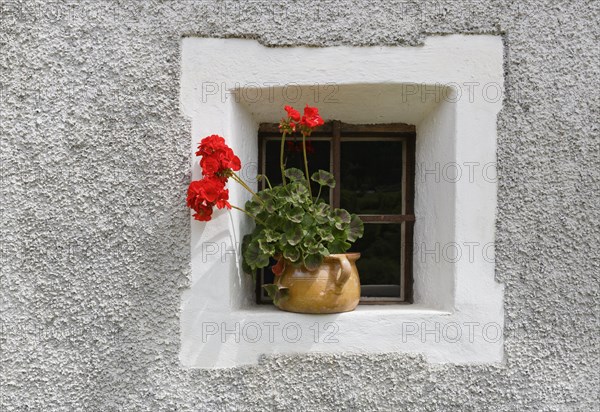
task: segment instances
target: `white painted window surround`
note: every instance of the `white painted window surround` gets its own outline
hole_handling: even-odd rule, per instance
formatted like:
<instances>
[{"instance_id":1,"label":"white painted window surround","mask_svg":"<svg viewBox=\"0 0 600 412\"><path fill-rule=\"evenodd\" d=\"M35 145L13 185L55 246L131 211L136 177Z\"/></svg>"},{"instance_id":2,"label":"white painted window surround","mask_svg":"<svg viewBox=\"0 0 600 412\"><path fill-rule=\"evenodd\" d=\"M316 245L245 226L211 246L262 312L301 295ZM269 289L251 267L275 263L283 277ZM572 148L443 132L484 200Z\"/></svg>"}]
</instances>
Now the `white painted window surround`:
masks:
<instances>
[{"instance_id":1,"label":"white painted window surround","mask_svg":"<svg viewBox=\"0 0 600 412\"><path fill-rule=\"evenodd\" d=\"M357 124L402 122L417 125L416 161L417 165L415 206L414 305L359 306L354 312L332 315L307 315L282 312L269 305L255 305L252 279L241 272L238 246L242 236L251 229L251 222L240 212L217 211L210 223L191 222L191 284L182 297L180 361L184 367L215 368L257 363L260 354L321 352L352 353L412 352L423 354L432 363L502 362L503 356L503 286L495 282L493 252L497 186L493 177L496 147L496 117L501 108L503 89L503 46L499 36L457 36L429 37L422 47L391 47L267 48L252 40L192 38L182 39L181 103L183 112L192 119L191 149L194 153L199 139L212 133L223 135L245 165L241 175L251 184L256 173L258 124L262 122L278 122L287 103L301 109L306 103L317 106L325 119ZM231 203L242 206L249 196L237 185L229 182ZM195 155L192 167L194 180L201 175Z\"/></svg>"}]
</instances>

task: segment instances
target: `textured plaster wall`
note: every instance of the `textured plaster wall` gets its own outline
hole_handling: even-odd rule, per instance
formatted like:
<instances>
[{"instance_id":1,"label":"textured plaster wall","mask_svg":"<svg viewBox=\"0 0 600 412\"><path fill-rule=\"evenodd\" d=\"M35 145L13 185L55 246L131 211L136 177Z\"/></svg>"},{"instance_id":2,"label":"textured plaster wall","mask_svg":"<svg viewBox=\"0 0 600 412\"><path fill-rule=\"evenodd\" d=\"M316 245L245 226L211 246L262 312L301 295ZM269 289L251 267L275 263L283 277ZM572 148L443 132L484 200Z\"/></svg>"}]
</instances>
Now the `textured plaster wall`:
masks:
<instances>
[{"instance_id":1,"label":"textured plaster wall","mask_svg":"<svg viewBox=\"0 0 600 412\"><path fill-rule=\"evenodd\" d=\"M56 3L3 1L0 5L1 222L0 323L0 410L204 410L416 410L591 411L599 408L598 315L598 238L599 119L598 2L529 2L455 1L422 3L358 0L350 2L303 2L101 1ZM426 35L447 33L495 33L503 36L506 48L506 97L499 118L498 155L499 180L496 255L497 280L505 284L505 365L433 366L418 357L395 354L372 355L276 356L265 358L259 366L210 371L182 369L178 363L180 298L189 281L189 213L184 206L184 192L189 179L189 127L179 108L180 45L182 36L253 37L270 46L419 44Z\"/></svg>"}]
</instances>

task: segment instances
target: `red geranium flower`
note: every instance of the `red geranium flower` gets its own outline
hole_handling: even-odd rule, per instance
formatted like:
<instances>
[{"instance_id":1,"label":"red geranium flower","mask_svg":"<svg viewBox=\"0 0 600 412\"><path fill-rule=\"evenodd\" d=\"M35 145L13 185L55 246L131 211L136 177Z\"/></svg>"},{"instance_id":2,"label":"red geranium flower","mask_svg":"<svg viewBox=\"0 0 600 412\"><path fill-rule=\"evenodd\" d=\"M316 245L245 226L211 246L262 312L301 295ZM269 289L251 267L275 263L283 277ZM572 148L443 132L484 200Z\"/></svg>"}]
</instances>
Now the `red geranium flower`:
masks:
<instances>
[{"instance_id":1,"label":"red geranium flower","mask_svg":"<svg viewBox=\"0 0 600 412\"><path fill-rule=\"evenodd\" d=\"M288 114L288 117L292 120L296 122L299 122L301 119L300 113L292 107L290 106L285 106L284 108Z\"/></svg>"},{"instance_id":2,"label":"red geranium flower","mask_svg":"<svg viewBox=\"0 0 600 412\"><path fill-rule=\"evenodd\" d=\"M234 153L232 149L225 144L224 138L218 135L211 135L204 138L200 143L196 155L202 156L200 163L204 176L218 176L225 181L232 171L237 171L241 169L241 161Z\"/></svg>"},{"instance_id":3,"label":"red geranium flower","mask_svg":"<svg viewBox=\"0 0 600 412\"><path fill-rule=\"evenodd\" d=\"M210 221L211 219L213 209L212 206L199 205L198 208L194 209L196 213L193 216L195 220L202 221Z\"/></svg>"},{"instance_id":4,"label":"red geranium flower","mask_svg":"<svg viewBox=\"0 0 600 412\"><path fill-rule=\"evenodd\" d=\"M224 138L218 135L211 135L204 138L200 143L198 149L196 153L197 156L201 156L210 155L226 146Z\"/></svg>"},{"instance_id":5,"label":"red geranium flower","mask_svg":"<svg viewBox=\"0 0 600 412\"><path fill-rule=\"evenodd\" d=\"M211 219L212 211L214 206L220 209L227 207L232 208L228 201L228 190L224 188L224 183L221 179L214 177L207 177L203 179L191 182L188 191L186 202L188 206L196 212L194 216L195 220L208 221Z\"/></svg>"},{"instance_id":6,"label":"red geranium flower","mask_svg":"<svg viewBox=\"0 0 600 412\"><path fill-rule=\"evenodd\" d=\"M228 190L224 188L224 183L220 180L213 177L208 177L199 181L202 183L201 192L200 192L208 202L214 203L223 196L223 193L228 196Z\"/></svg>"},{"instance_id":7,"label":"red geranium flower","mask_svg":"<svg viewBox=\"0 0 600 412\"><path fill-rule=\"evenodd\" d=\"M201 165L203 175L208 176L216 175L220 171L221 163L217 157L211 156L212 157L207 156L203 156L200 161L200 167Z\"/></svg>"},{"instance_id":8,"label":"red geranium flower","mask_svg":"<svg viewBox=\"0 0 600 412\"><path fill-rule=\"evenodd\" d=\"M219 151L217 156L221 162L221 164L224 168L228 168L238 172L241 168L241 162L238 156L236 156L231 148L226 147L221 151Z\"/></svg>"},{"instance_id":9,"label":"red geranium flower","mask_svg":"<svg viewBox=\"0 0 600 412\"><path fill-rule=\"evenodd\" d=\"M313 128L323 125L324 121L319 114L317 108L306 105L304 109L304 115L301 120L300 123L305 126L312 129Z\"/></svg>"}]
</instances>

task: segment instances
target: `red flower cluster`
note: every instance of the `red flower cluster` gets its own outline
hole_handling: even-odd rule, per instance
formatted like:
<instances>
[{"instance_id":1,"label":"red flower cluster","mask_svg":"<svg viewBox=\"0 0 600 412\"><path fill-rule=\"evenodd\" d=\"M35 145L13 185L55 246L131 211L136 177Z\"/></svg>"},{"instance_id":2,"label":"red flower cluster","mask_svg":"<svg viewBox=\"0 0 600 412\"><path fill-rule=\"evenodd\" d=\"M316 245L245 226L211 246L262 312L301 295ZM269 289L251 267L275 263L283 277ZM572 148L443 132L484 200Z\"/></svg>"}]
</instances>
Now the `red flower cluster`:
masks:
<instances>
[{"instance_id":1,"label":"red flower cluster","mask_svg":"<svg viewBox=\"0 0 600 412\"><path fill-rule=\"evenodd\" d=\"M196 155L201 156L200 165L202 168L203 179L191 182L188 189L187 200L187 206L195 211L194 218L201 221L210 221L213 209L215 206L220 209L227 208L232 208L228 201L228 190L224 187L233 172L241 169L241 164L240 159L236 156L231 148L226 145L223 137L216 135L212 135L203 139L200 143Z\"/></svg>"},{"instance_id":2,"label":"red flower cluster","mask_svg":"<svg viewBox=\"0 0 600 412\"><path fill-rule=\"evenodd\" d=\"M295 132L297 124L301 121L301 116L299 112L290 106L285 106L284 108L288 115L287 120L283 118L280 127L285 127L289 133Z\"/></svg>"},{"instance_id":3,"label":"red flower cluster","mask_svg":"<svg viewBox=\"0 0 600 412\"><path fill-rule=\"evenodd\" d=\"M226 208L231 209L232 207L229 202L229 193L225 186L230 176L249 190L251 190L235 175L234 171L239 171L241 167L240 159L226 143L224 138L218 135L210 135L201 140L196 155L201 157L200 164L203 176L202 180L192 181L189 185L186 202L188 207L195 211L194 218L200 221L210 221L214 207L221 209ZM320 116L317 108L306 105L302 117L297 110L290 106L283 107L289 116L281 121L280 128L285 133L295 132L299 127L304 139L310 135L313 129L324 124L323 120ZM315 152L311 142L303 139L306 143L306 151L310 153ZM288 150L299 151L298 145L294 142L288 142Z\"/></svg>"},{"instance_id":4,"label":"red flower cluster","mask_svg":"<svg viewBox=\"0 0 600 412\"><path fill-rule=\"evenodd\" d=\"M302 117L297 110L290 106L285 106L284 108L288 115L287 119L283 119L279 127L284 131L289 132L295 132L298 126L299 126L303 135L309 136L314 128L323 125L324 121L319 114L317 108L306 105L304 109L304 114Z\"/></svg>"},{"instance_id":5,"label":"red flower cluster","mask_svg":"<svg viewBox=\"0 0 600 412\"><path fill-rule=\"evenodd\" d=\"M228 201L228 190L224 188L225 181L213 176L203 178L202 180L192 181L188 189L187 200L187 206L195 211L194 218L200 221L210 221L214 206L220 209L227 207L232 208Z\"/></svg>"},{"instance_id":6,"label":"red flower cluster","mask_svg":"<svg viewBox=\"0 0 600 412\"><path fill-rule=\"evenodd\" d=\"M240 158L236 156L231 148L226 145L224 138L218 135L210 135L202 140L195 155L202 156L200 163L204 176L216 176L226 180L232 171L239 171L241 168Z\"/></svg>"},{"instance_id":7,"label":"red flower cluster","mask_svg":"<svg viewBox=\"0 0 600 412\"><path fill-rule=\"evenodd\" d=\"M307 104L304 110L304 115L301 120L300 123L312 129L313 128L323 125L324 123L323 119L320 116L316 107L309 107Z\"/></svg>"},{"instance_id":8,"label":"red flower cluster","mask_svg":"<svg viewBox=\"0 0 600 412\"><path fill-rule=\"evenodd\" d=\"M301 119L300 113L292 107L290 106L285 106L284 108L288 114L288 117L292 120L296 122L299 122Z\"/></svg>"}]
</instances>

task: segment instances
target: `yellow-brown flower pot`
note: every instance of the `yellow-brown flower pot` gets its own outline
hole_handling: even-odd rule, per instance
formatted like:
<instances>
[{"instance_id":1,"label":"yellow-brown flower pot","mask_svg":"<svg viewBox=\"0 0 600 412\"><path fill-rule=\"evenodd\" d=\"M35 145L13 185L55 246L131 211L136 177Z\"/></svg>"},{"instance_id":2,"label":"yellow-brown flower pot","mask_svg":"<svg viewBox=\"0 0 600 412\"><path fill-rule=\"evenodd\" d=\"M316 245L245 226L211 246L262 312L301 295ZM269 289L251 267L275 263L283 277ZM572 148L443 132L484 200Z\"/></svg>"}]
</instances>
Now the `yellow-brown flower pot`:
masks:
<instances>
[{"instance_id":1,"label":"yellow-brown flower pot","mask_svg":"<svg viewBox=\"0 0 600 412\"><path fill-rule=\"evenodd\" d=\"M276 277L275 284L279 290L274 303L281 310L300 313L325 314L353 311L360 301L360 281L355 262L360 257L360 253L351 253L349 254L335 254L325 257L322 263L316 270L310 271L304 267L286 264L282 274Z\"/></svg>"}]
</instances>

